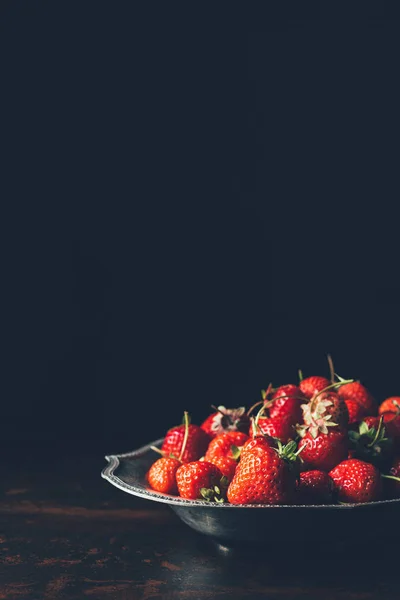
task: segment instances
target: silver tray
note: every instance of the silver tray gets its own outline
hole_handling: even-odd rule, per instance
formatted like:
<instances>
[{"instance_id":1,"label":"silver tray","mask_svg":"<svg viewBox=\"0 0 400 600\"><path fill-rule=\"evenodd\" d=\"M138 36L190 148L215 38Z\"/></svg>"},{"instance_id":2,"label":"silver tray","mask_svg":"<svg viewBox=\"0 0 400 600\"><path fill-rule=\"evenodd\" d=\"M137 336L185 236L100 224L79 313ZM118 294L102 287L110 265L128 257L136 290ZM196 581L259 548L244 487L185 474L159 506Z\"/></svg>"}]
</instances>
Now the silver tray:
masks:
<instances>
[{"instance_id":1,"label":"silver tray","mask_svg":"<svg viewBox=\"0 0 400 600\"><path fill-rule=\"evenodd\" d=\"M163 439L158 440L129 453L105 456L108 463L101 473L102 477L116 487L129 494L156 502L164 503L170 506L183 522L202 534L209 535L220 543L251 542L262 543L282 537L282 531L295 530L297 540L309 538L310 532L324 532L328 536L334 534L336 540L346 541L351 538L359 544L363 539L370 540L372 536L399 535L400 499L389 500L360 504L302 505L239 505L221 504L197 500L188 500L154 491L147 485L145 477L147 471L156 458L151 446L161 447Z\"/></svg>"}]
</instances>

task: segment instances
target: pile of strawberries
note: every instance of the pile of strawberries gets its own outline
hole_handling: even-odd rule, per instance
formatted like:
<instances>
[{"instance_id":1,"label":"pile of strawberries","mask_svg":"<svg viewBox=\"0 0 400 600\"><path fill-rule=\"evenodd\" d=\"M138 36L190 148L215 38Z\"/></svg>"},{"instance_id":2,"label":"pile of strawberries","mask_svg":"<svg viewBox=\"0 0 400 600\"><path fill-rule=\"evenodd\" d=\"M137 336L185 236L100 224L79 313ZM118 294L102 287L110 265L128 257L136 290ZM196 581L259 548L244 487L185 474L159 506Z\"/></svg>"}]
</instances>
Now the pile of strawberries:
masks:
<instances>
[{"instance_id":1,"label":"pile of strawberries","mask_svg":"<svg viewBox=\"0 0 400 600\"><path fill-rule=\"evenodd\" d=\"M378 404L359 381L345 380L334 373L332 362L329 356L331 379L319 376L301 377L299 383L262 390L262 399L246 412L246 408L230 409L220 406L199 426L192 424L186 411L183 424L170 429L166 434L161 449L153 448L163 456L155 461L147 473L147 481L154 490L188 499L237 504L308 504L361 503L400 497L400 397L393 396Z\"/></svg>"}]
</instances>

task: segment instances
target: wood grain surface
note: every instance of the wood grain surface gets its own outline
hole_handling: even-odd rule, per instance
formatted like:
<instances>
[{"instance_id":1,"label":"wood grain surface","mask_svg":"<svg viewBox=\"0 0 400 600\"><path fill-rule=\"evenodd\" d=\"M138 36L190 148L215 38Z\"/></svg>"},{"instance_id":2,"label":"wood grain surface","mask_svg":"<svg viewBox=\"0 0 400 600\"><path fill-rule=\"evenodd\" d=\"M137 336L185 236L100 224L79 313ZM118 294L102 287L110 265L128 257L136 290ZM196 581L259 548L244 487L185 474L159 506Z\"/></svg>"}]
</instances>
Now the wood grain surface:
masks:
<instances>
[{"instance_id":1,"label":"wood grain surface","mask_svg":"<svg viewBox=\"0 0 400 600\"><path fill-rule=\"evenodd\" d=\"M400 589L396 568L397 548L375 547L372 539L370 548L361 548L358 554L347 555L345 551L335 552L334 545L334 532L309 532L315 541L312 551L304 552L302 541L296 539L296 532L281 532L287 538L287 552L276 556L272 540L267 540L264 549L247 548L237 549L223 548L197 534L181 523L168 507L133 498L113 488L99 477L103 462L102 457L56 461L40 466L33 456L22 465L4 469L0 502L0 600L107 599L143 600L196 599L297 600L383 600L400 598ZM321 549L328 546L333 548L330 558L321 555Z\"/></svg>"}]
</instances>

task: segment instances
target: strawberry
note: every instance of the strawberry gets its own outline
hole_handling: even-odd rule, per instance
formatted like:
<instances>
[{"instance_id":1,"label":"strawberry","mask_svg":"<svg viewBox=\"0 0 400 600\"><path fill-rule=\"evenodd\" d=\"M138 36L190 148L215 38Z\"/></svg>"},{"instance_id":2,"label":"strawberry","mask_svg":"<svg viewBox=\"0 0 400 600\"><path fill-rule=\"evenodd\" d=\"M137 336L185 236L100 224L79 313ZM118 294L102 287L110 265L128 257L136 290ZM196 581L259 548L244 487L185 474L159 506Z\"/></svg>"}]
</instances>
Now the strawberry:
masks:
<instances>
[{"instance_id":1,"label":"strawberry","mask_svg":"<svg viewBox=\"0 0 400 600\"><path fill-rule=\"evenodd\" d=\"M219 468L220 471L229 484L231 482L235 473L238 464L236 460L227 456L214 456L207 460Z\"/></svg>"},{"instance_id":2,"label":"strawberry","mask_svg":"<svg viewBox=\"0 0 400 600\"><path fill-rule=\"evenodd\" d=\"M298 499L296 502L303 504L325 504L333 502L333 492L334 488L333 481L327 473L319 470L312 470L300 473L300 477L297 492Z\"/></svg>"},{"instance_id":3,"label":"strawberry","mask_svg":"<svg viewBox=\"0 0 400 600\"><path fill-rule=\"evenodd\" d=\"M182 463L177 458L161 457L153 463L148 472L146 477L149 484L156 491L169 494L177 494L176 473Z\"/></svg>"},{"instance_id":4,"label":"strawberry","mask_svg":"<svg viewBox=\"0 0 400 600\"><path fill-rule=\"evenodd\" d=\"M215 437L210 443L205 455L205 460L208 461L213 462L211 459L217 456L228 457L233 458L232 450L232 446L240 447L244 445L248 438L247 434L237 431L230 431L232 432L223 433Z\"/></svg>"},{"instance_id":5,"label":"strawberry","mask_svg":"<svg viewBox=\"0 0 400 600\"><path fill-rule=\"evenodd\" d=\"M304 428L310 430L315 437L318 431L326 434L328 431L328 427L336 426L345 427L348 425L349 416L347 407L344 401L340 399L337 393L331 390L319 392L309 403L302 405L303 412Z\"/></svg>"},{"instance_id":6,"label":"strawberry","mask_svg":"<svg viewBox=\"0 0 400 600\"><path fill-rule=\"evenodd\" d=\"M292 384L290 384L281 386L274 391L270 400L264 397L265 406L269 408L269 413L270 417L288 420L294 425L300 421L302 413L301 408L301 402L304 401L304 397L299 388Z\"/></svg>"},{"instance_id":7,"label":"strawberry","mask_svg":"<svg viewBox=\"0 0 400 600\"><path fill-rule=\"evenodd\" d=\"M212 438L222 433L230 431L247 431L249 424L249 418L245 412L245 408L241 407L236 409L228 409L223 406L213 407L216 408L216 412L210 414L202 424L201 428Z\"/></svg>"},{"instance_id":8,"label":"strawberry","mask_svg":"<svg viewBox=\"0 0 400 600\"><path fill-rule=\"evenodd\" d=\"M332 383L324 377L318 376L312 376L302 380L299 384L299 388L303 395L309 400L317 394L329 386Z\"/></svg>"},{"instance_id":9,"label":"strawberry","mask_svg":"<svg viewBox=\"0 0 400 600\"><path fill-rule=\"evenodd\" d=\"M320 470L329 472L336 465L347 458L348 452L348 440L346 431L338 429L329 429L327 434L319 432L315 438L309 430L299 442L299 450L301 450L301 458L304 462L305 470Z\"/></svg>"},{"instance_id":10,"label":"strawberry","mask_svg":"<svg viewBox=\"0 0 400 600\"><path fill-rule=\"evenodd\" d=\"M380 404L378 412L381 414L387 412L400 412L400 397L394 396L393 396L386 399Z\"/></svg>"},{"instance_id":11,"label":"strawberry","mask_svg":"<svg viewBox=\"0 0 400 600\"><path fill-rule=\"evenodd\" d=\"M296 437L296 433L293 425L290 420L284 418L282 419L278 417L273 418L271 417L260 417L258 420L257 425L253 422L249 431L249 436L253 437L259 435L260 433L278 439L285 444L288 440Z\"/></svg>"},{"instance_id":12,"label":"strawberry","mask_svg":"<svg viewBox=\"0 0 400 600\"><path fill-rule=\"evenodd\" d=\"M209 442L209 438L205 431L198 426L189 423L187 429L187 439L182 456L181 451L185 441L185 434L186 428L185 424L174 427L167 432L161 448L161 453L165 456L179 457L182 462L191 462L197 460L204 455Z\"/></svg>"},{"instance_id":13,"label":"strawberry","mask_svg":"<svg viewBox=\"0 0 400 600\"><path fill-rule=\"evenodd\" d=\"M382 485L380 473L376 467L371 464L358 459L350 459L342 462L332 469L329 474L333 481L338 494L339 501L350 503L360 503L371 502L379 499L381 495Z\"/></svg>"},{"instance_id":14,"label":"strawberry","mask_svg":"<svg viewBox=\"0 0 400 600\"><path fill-rule=\"evenodd\" d=\"M368 391L361 383L357 381L352 381L354 382L347 383L338 388L337 392L340 398L345 401L348 400L353 400L357 401L360 405L364 407L368 414L372 414L375 410L375 404L374 400L371 395Z\"/></svg>"},{"instance_id":15,"label":"strawberry","mask_svg":"<svg viewBox=\"0 0 400 600\"><path fill-rule=\"evenodd\" d=\"M193 426L190 425L190 420L188 412L184 411L184 415L183 432L183 438L179 450L179 456L165 456L165 452L153 446L152 449L163 455L162 458L158 459L151 467L146 475L146 478L149 484L154 490L165 493L172 494L177 493L176 476L176 471L183 462L183 458L186 454L187 446L189 442L190 431L191 426L193 433ZM192 451L194 447L192 444Z\"/></svg>"},{"instance_id":16,"label":"strawberry","mask_svg":"<svg viewBox=\"0 0 400 600\"><path fill-rule=\"evenodd\" d=\"M295 493L298 458L295 453L296 447L295 442L291 442L285 447L279 441L277 448L273 447L269 439L261 436L248 440L242 449L241 457L233 479L229 486L227 494L229 502L233 504L287 504L292 502Z\"/></svg>"},{"instance_id":17,"label":"strawberry","mask_svg":"<svg viewBox=\"0 0 400 600\"><path fill-rule=\"evenodd\" d=\"M349 431L348 435L350 443L350 457L357 458L372 463L379 467L385 464L392 454L393 441L386 433L386 429L383 423L383 417L365 417L364 421L360 423L358 431Z\"/></svg>"},{"instance_id":18,"label":"strawberry","mask_svg":"<svg viewBox=\"0 0 400 600\"><path fill-rule=\"evenodd\" d=\"M223 502L223 495L219 486L223 487L226 483L219 468L210 462L204 461L194 461L188 463L182 464L176 472L176 480L179 494L182 498L194 500L199 499L210 501Z\"/></svg>"},{"instance_id":19,"label":"strawberry","mask_svg":"<svg viewBox=\"0 0 400 600\"><path fill-rule=\"evenodd\" d=\"M390 498L400 498L400 458L398 455L393 461L389 472L389 476L383 474L385 484L386 496Z\"/></svg>"},{"instance_id":20,"label":"strawberry","mask_svg":"<svg viewBox=\"0 0 400 600\"><path fill-rule=\"evenodd\" d=\"M349 426L359 422L363 420L363 419L367 414L367 410L360 404L356 400L352 399L344 400L347 407L349 415Z\"/></svg>"}]
</instances>

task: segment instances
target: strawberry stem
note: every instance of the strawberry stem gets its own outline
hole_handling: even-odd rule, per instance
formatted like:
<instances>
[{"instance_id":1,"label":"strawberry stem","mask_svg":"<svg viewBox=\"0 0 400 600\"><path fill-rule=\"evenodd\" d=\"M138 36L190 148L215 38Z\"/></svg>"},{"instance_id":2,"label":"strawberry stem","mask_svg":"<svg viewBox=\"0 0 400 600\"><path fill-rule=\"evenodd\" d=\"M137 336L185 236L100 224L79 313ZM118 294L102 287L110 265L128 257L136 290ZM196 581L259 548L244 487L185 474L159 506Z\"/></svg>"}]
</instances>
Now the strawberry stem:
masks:
<instances>
[{"instance_id":1,"label":"strawberry stem","mask_svg":"<svg viewBox=\"0 0 400 600\"><path fill-rule=\"evenodd\" d=\"M247 416L251 416L250 415L257 406L259 406L264 403L264 400L261 400L251 406L249 410L247 412Z\"/></svg>"},{"instance_id":2,"label":"strawberry stem","mask_svg":"<svg viewBox=\"0 0 400 600\"><path fill-rule=\"evenodd\" d=\"M300 368L298 371L299 382L302 382L304 378L303 375L302 371Z\"/></svg>"},{"instance_id":3,"label":"strawberry stem","mask_svg":"<svg viewBox=\"0 0 400 600\"><path fill-rule=\"evenodd\" d=\"M290 398L297 399L303 401L304 401L304 397L299 396L295 396L283 395L272 399L265 404L264 407L264 408L268 408L272 405L273 405L275 401L282 399L286 399Z\"/></svg>"},{"instance_id":4,"label":"strawberry stem","mask_svg":"<svg viewBox=\"0 0 400 600\"><path fill-rule=\"evenodd\" d=\"M261 428L260 427L258 423L259 423L259 420L265 409L265 406L263 406L259 411L256 416L255 420L253 422L253 435L257 435L257 430L262 434Z\"/></svg>"},{"instance_id":5,"label":"strawberry stem","mask_svg":"<svg viewBox=\"0 0 400 600\"><path fill-rule=\"evenodd\" d=\"M335 381L335 372L334 367L333 360L330 354L328 354L327 357L328 364L329 366L330 376L330 380L333 384Z\"/></svg>"},{"instance_id":6,"label":"strawberry stem","mask_svg":"<svg viewBox=\"0 0 400 600\"><path fill-rule=\"evenodd\" d=\"M400 478L395 476L389 475L381 474L381 478L382 477L386 479L389 479L394 480L400 482Z\"/></svg>"},{"instance_id":7,"label":"strawberry stem","mask_svg":"<svg viewBox=\"0 0 400 600\"><path fill-rule=\"evenodd\" d=\"M217 412L224 416L226 416L226 413L220 408L222 407L216 407L215 405L211 405L211 409L212 408Z\"/></svg>"},{"instance_id":8,"label":"strawberry stem","mask_svg":"<svg viewBox=\"0 0 400 600\"><path fill-rule=\"evenodd\" d=\"M374 446L378 439L379 439L383 424L383 416L381 416L377 430L373 439L373 440L366 446L370 448Z\"/></svg>"},{"instance_id":9,"label":"strawberry stem","mask_svg":"<svg viewBox=\"0 0 400 600\"><path fill-rule=\"evenodd\" d=\"M181 463L182 462L182 458L185 451L189 434L189 422L190 424L189 416L187 411L184 411L184 422L185 428L184 437L180 453L178 459Z\"/></svg>"},{"instance_id":10,"label":"strawberry stem","mask_svg":"<svg viewBox=\"0 0 400 600\"><path fill-rule=\"evenodd\" d=\"M348 380L342 380L338 382L333 383L328 386L320 391L312 398L311 403L311 408L313 409L315 405L315 403L319 396L329 390L349 383L353 383L355 381L352 379Z\"/></svg>"},{"instance_id":11,"label":"strawberry stem","mask_svg":"<svg viewBox=\"0 0 400 600\"><path fill-rule=\"evenodd\" d=\"M158 448L154 446L150 446L151 449L157 453L163 456L164 456L164 452L162 451Z\"/></svg>"}]
</instances>

